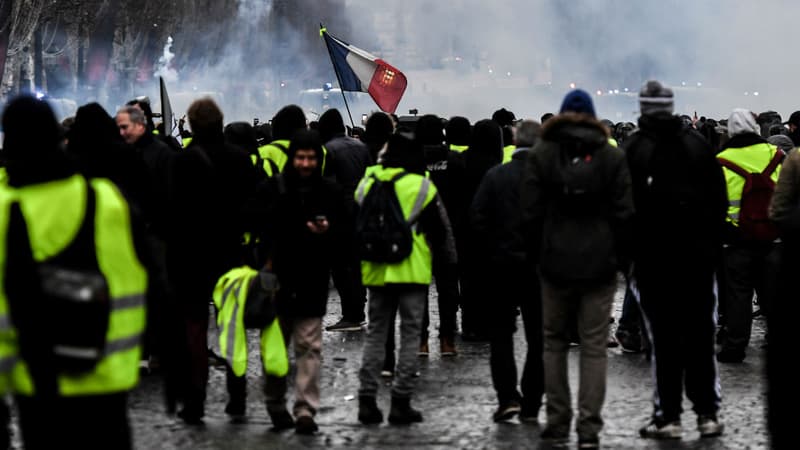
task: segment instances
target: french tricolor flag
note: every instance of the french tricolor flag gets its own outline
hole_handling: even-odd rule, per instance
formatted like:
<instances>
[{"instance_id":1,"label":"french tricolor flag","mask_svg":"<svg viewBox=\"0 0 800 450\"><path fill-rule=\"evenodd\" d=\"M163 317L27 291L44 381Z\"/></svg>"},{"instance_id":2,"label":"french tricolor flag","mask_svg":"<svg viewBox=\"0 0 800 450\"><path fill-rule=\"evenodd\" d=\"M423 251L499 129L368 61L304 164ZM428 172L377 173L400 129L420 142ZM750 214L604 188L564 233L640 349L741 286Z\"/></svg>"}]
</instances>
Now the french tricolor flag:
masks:
<instances>
[{"instance_id":1,"label":"french tricolor flag","mask_svg":"<svg viewBox=\"0 0 800 450\"><path fill-rule=\"evenodd\" d=\"M341 90L346 91L366 92L371 96L381 110L390 113L394 113L403 95L407 85L407 80L404 74L394 67L384 61L365 51L349 44L329 34L325 28L321 26L320 33L324 38L332 60L334 68L337 73Z\"/></svg>"}]
</instances>

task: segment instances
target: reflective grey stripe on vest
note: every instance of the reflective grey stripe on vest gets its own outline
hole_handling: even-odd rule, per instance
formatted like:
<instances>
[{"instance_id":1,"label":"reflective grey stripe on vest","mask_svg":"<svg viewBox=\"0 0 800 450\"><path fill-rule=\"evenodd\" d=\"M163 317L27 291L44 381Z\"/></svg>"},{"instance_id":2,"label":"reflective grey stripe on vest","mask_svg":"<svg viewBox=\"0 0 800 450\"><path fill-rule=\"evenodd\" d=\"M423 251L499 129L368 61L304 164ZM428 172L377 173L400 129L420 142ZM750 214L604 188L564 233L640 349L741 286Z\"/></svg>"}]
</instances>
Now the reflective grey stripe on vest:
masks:
<instances>
[{"instance_id":1,"label":"reflective grey stripe on vest","mask_svg":"<svg viewBox=\"0 0 800 450\"><path fill-rule=\"evenodd\" d=\"M740 207L741 205L741 200L729 200L729 206L734 207Z\"/></svg>"},{"instance_id":2,"label":"reflective grey stripe on vest","mask_svg":"<svg viewBox=\"0 0 800 450\"><path fill-rule=\"evenodd\" d=\"M114 298L111 303L111 307L112 311L118 311L122 310L135 308L140 307L145 305L145 295L135 294L137 295L132 295Z\"/></svg>"},{"instance_id":3,"label":"reflective grey stripe on vest","mask_svg":"<svg viewBox=\"0 0 800 450\"><path fill-rule=\"evenodd\" d=\"M143 333L139 333L128 337L115 339L107 342L104 350L104 355L108 356L113 353L125 351L133 349L140 345L142 339Z\"/></svg>"},{"instance_id":4,"label":"reflective grey stripe on vest","mask_svg":"<svg viewBox=\"0 0 800 450\"><path fill-rule=\"evenodd\" d=\"M233 313L227 326L227 351L225 356L232 368L233 362L235 346L236 325L239 306L238 298L241 287L244 282L244 278L240 278L233 284L237 285L233 294L235 303L233 309Z\"/></svg>"},{"instance_id":5,"label":"reflective grey stripe on vest","mask_svg":"<svg viewBox=\"0 0 800 450\"><path fill-rule=\"evenodd\" d=\"M416 222L422 212L429 190L431 182L428 178L423 178L417 197L411 211L409 215L408 223L411 224L413 229L416 230Z\"/></svg>"},{"instance_id":6,"label":"reflective grey stripe on vest","mask_svg":"<svg viewBox=\"0 0 800 450\"><path fill-rule=\"evenodd\" d=\"M224 290L222 295L220 304L219 308L220 312L223 308L226 302L226 300L230 294L233 289L237 286L238 282L238 280L233 280Z\"/></svg>"},{"instance_id":7,"label":"reflective grey stripe on vest","mask_svg":"<svg viewBox=\"0 0 800 450\"><path fill-rule=\"evenodd\" d=\"M18 361L18 358L15 356L6 357L0 358L0 373L7 373L13 370L14 367Z\"/></svg>"},{"instance_id":8,"label":"reflective grey stripe on vest","mask_svg":"<svg viewBox=\"0 0 800 450\"><path fill-rule=\"evenodd\" d=\"M116 353L134 349L140 345L143 334L138 332L137 334L127 337L115 339L107 342L102 351L102 356L106 357ZM53 349L55 354L62 356L83 359L92 359L98 357L98 349L89 347L81 347L62 345L56 345Z\"/></svg>"},{"instance_id":9,"label":"reflective grey stripe on vest","mask_svg":"<svg viewBox=\"0 0 800 450\"><path fill-rule=\"evenodd\" d=\"M7 314L5 315L0 316L0 331L6 331L11 329L11 322L10 318Z\"/></svg>"},{"instance_id":10,"label":"reflective grey stripe on vest","mask_svg":"<svg viewBox=\"0 0 800 450\"><path fill-rule=\"evenodd\" d=\"M366 187L367 183L365 179L363 182L361 182L356 192L356 202L361 206L363 202L366 192Z\"/></svg>"}]
</instances>

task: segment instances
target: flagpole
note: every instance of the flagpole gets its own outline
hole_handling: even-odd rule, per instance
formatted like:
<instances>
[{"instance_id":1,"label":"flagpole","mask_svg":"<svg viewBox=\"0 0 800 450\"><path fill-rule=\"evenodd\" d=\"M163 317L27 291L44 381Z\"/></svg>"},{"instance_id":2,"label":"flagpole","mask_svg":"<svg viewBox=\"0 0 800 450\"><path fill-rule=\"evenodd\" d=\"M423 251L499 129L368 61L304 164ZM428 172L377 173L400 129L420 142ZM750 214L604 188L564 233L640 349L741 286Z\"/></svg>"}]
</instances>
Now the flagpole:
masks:
<instances>
[{"instance_id":1,"label":"flagpole","mask_svg":"<svg viewBox=\"0 0 800 450\"><path fill-rule=\"evenodd\" d=\"M340 89L348 114L351 123L351 127L354 129L355 127L354 123L347 100L344 92L342 88L342 82L338 71L334 62L331 48L329 43L327 39L325 39L326 47L329 53L329 57L331 58L332 65L334 69ZM321 22L320 25L320 36L324 38L324 33L327 33L327 30Z\"/></svg>"}]
</instances>

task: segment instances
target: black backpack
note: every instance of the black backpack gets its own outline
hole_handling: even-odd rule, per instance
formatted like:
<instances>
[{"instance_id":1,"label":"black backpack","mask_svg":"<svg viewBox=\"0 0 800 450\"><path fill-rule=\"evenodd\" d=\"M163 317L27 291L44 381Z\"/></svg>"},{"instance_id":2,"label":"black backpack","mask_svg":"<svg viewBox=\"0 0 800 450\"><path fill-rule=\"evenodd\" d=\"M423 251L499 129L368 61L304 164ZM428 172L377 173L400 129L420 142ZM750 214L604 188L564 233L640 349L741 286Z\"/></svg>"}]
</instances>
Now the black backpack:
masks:
<instances>
[{"instance_id":1,"label":"black backpack","mask_svg":"<svg viewBox=\"0 0 800 450\"><path fill-rule=\"evenodd\" d=\"M21 353L30 366L40 366L46 372L84 373L93 370L98 362L105 356L106 339L111 311L111 297L107 282L100 270L96 256L95 227L96 196L93 188L87 179L87 202L83 221L73 241L58 254L43 262L36 262L32 255L27 227L18 202L11 205L9 228L9 256L15 258L16 272L12 272L24 285L14 291L27 293L24 298L9 298L12 320L20 333ZM7 285L16 282L9 279ZM40 378L32 373L33 378Z\"/></svg>"},{"instance_id":2,"label":"black backpack","mask_svg":"<svg viewBox=\"0 0 800 450\"><path fill-rule=\"evenodd\" d=\"M356 220L356 230L358 238L359 253L362 260L380 263L396 263L404 260L410 255L413 243L413 237L411 227L415 217L410 224L405 218L394 187L396 181L410 173L402 172L387 181L383 181L372 175L374 181L366 196L358 196L357 200L360 206Z\"/></svg>"}]
</instances>

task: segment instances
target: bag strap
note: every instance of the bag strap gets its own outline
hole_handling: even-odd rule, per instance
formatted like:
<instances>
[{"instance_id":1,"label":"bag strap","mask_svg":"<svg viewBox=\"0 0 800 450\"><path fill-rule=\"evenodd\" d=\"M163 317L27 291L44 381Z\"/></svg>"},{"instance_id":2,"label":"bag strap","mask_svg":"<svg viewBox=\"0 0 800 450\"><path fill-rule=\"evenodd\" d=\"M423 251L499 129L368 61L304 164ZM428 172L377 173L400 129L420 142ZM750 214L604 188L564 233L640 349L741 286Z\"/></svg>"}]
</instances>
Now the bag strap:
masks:
<instances>
[{"instance_id":1,"label":"bag strap","mask_svg":"<svg viewBox=\"0 0 800 450\"><path fill-rule=\"evenodd\" d=\"M782 149L777 149L775 154L766 168L762 171L762 175L770 176L777 168L780 163L785 155Z\"/></svg>"},{"instance_id":2,"label":"bag strap","mask_svg":"<svg viewBox=\"0 0 800 450\"><path fill-rule=\"evenodd\" d=\"M747 178L751 173L746 171L746 170L727 159L721 157L717 157L717 159L722 166L730 170L744 178Z\"/></svg>"}]
</instances>

